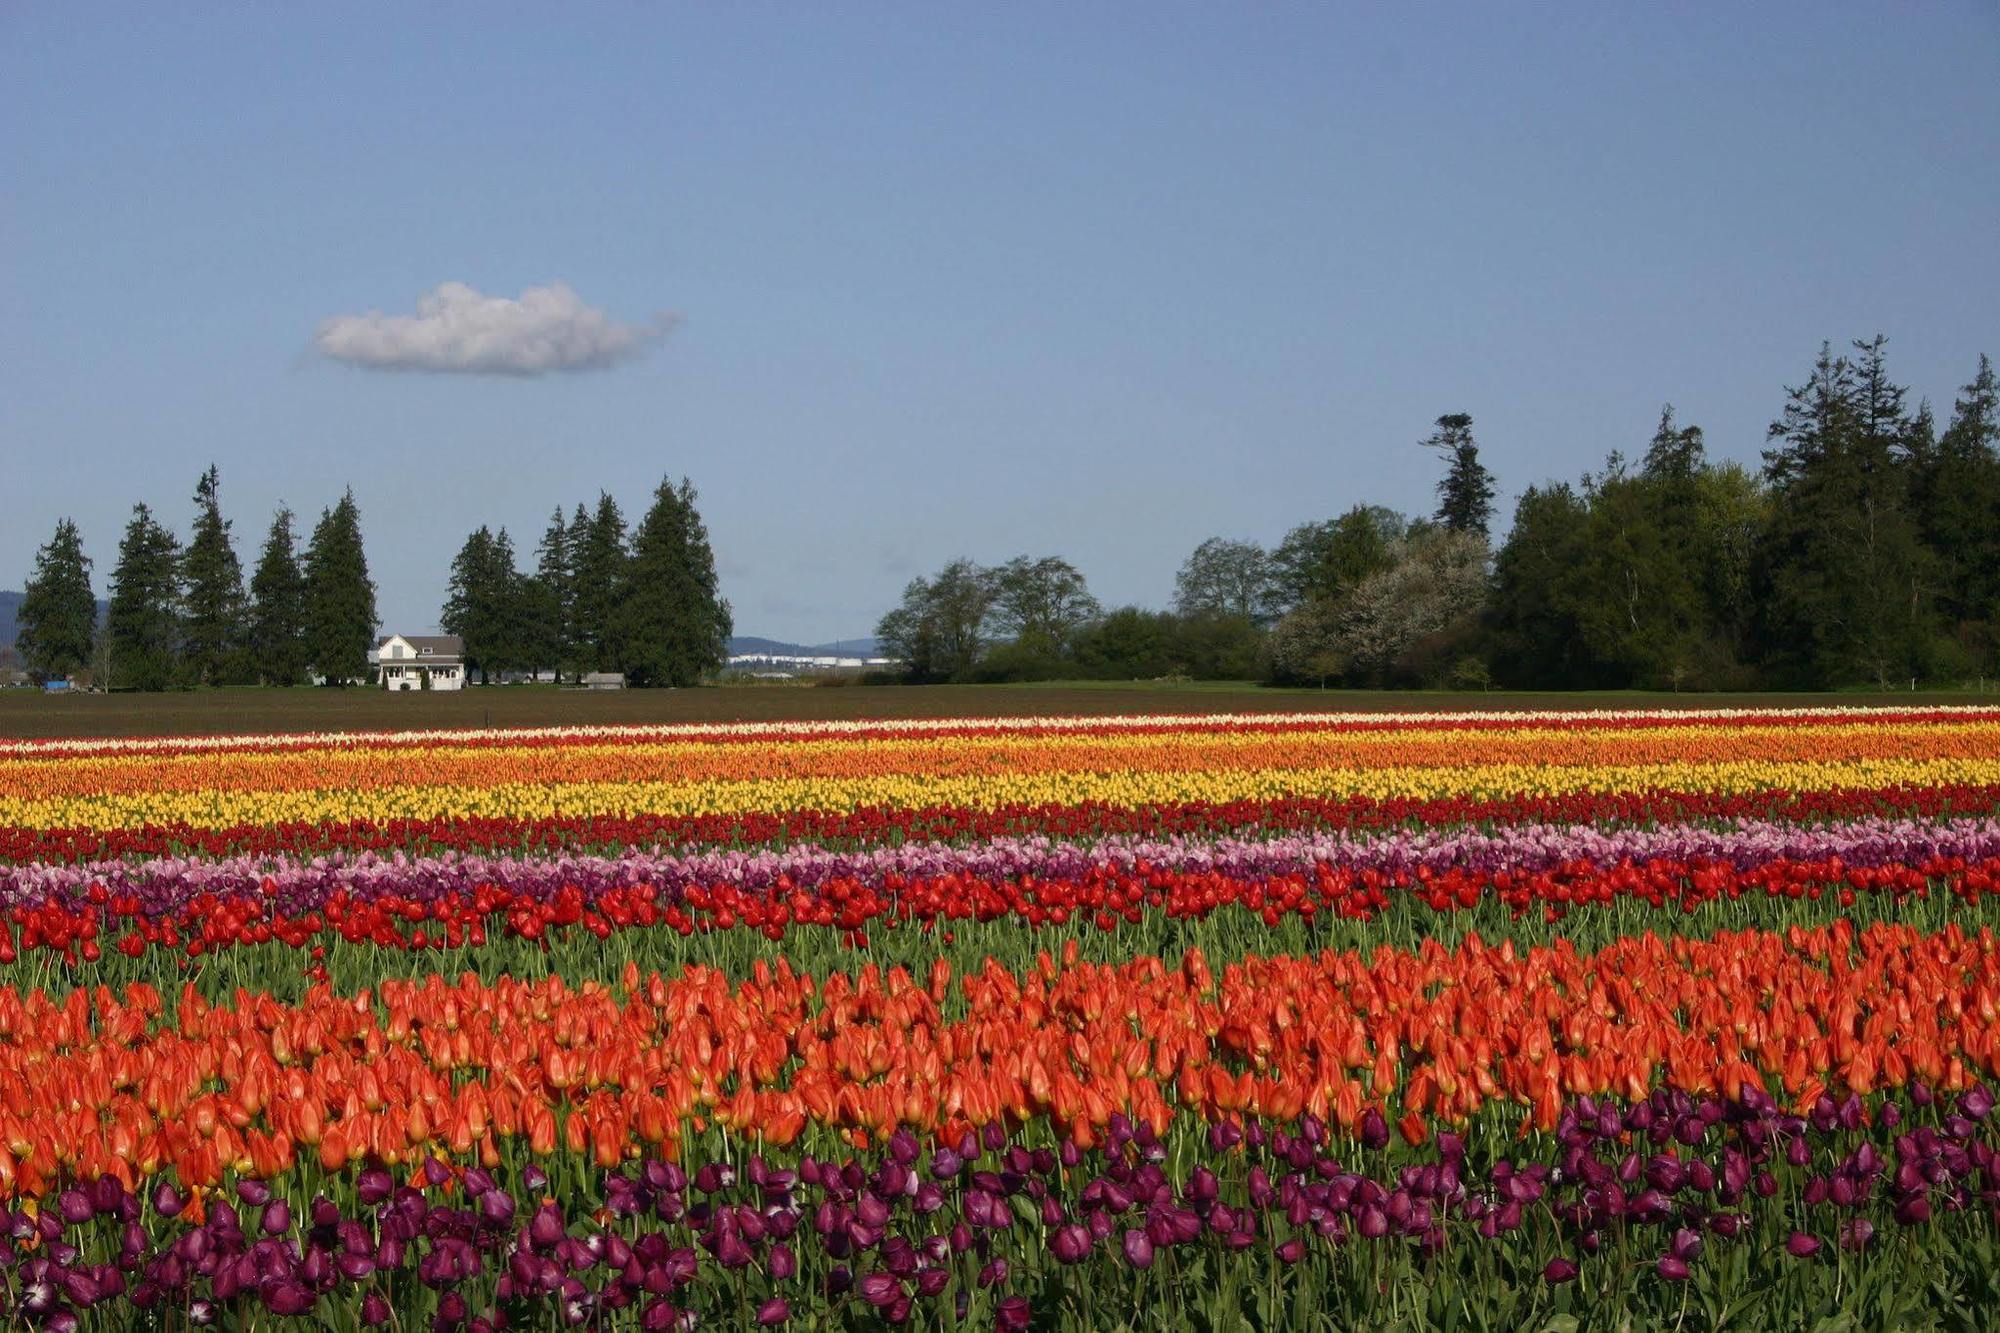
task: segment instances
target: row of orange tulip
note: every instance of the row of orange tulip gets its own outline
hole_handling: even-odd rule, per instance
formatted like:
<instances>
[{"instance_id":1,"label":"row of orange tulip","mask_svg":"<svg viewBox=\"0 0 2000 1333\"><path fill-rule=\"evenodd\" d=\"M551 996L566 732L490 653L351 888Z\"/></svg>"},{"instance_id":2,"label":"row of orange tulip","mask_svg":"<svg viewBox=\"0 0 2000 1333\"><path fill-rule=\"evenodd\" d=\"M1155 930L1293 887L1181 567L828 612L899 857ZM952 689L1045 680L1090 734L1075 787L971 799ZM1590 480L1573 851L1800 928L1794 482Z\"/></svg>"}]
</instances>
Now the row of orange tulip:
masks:
<instances>
[{"instance_id":1,"label":"row of orange tulip","mask_svg":"<svg viewBox=\"0 0 2000 1333\"><path fill-rule=\"evenodd\" d=\"M307 1157L334 1171L365 1158L396 1165L434 1152L491 1162L510 1139L537 1153L587 1153L607 1166L643 1149L671 1151L686 1130L712 1124L777 1145L813 1131L863 1140L906 1126L952 1133L987 1123L1041 1121L1085 1144L1119 1111L1161 1127L1178 1115L1291 1118L1308 1111L1352 1128L1369 1106L1383 1108L1412 1141L1501 1103L1546 1129L1569 1094L1642 1095L1655 1085L1735 1097L1748 1084L1803 1102L1830 1088L1866 1092L1918 1078L1952 1089L2000 1069L2000 948L1991 934L1842 925L1691 940L1636 936L1584 957L1565 944L1529 952L1480 944L1300 958L1248 958L1214 975L1197 952L1173 968L1150 956L1116 967L1043 957L1020 972L996 964L957 978L941 960L927 977L869 971L814 980L779 963L737 983L702 968L677 977L627 975L622 991L549 982L384 982L376 997L340 998L321 988L293 1007L253 993L213 1008L189 990L171 1010L148 988L51 998L0 989L0 1195L37 1195L62 1179L108 1173L130 1183L171 1167L185 1183L216 1183L226 1171L273 1176Z\"/></svg>"}]
</instances>

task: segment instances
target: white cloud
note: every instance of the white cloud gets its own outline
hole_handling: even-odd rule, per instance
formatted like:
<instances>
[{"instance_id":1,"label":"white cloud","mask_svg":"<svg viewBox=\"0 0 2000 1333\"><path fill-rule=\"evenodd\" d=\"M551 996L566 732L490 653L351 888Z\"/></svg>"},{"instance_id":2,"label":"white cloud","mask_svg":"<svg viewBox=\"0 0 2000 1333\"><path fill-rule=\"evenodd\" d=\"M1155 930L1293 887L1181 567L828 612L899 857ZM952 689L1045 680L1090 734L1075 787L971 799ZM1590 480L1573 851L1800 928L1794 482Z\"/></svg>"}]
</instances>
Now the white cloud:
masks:
<instances>
[{"instance_id":1,"label":"white cloud","mask_svg":"<svg viewBox=\"0 0 2000 1333\"><path fill-rule=\"evenodd\" d=\"M587 304L570 288L561 282L526 288L518 299L488 296L463 283L447 281L420 298L415 316L377 312L329 317L317 330L312 343L321 354L344 363L371 369L526 376L604 368L634 356L669 332L677 318L663 315L643 324L626 324Z\"/></svg>"}]
</instances>

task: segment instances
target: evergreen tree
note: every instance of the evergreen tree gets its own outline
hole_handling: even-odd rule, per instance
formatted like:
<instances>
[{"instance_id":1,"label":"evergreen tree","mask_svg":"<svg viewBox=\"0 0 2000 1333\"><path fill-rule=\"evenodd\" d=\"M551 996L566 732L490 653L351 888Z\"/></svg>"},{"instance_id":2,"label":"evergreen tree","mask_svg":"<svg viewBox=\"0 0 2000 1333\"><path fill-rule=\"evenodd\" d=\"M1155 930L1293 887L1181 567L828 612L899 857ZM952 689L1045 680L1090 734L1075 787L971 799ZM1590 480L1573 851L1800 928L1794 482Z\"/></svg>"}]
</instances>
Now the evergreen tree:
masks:
<instances>
[{"instance_id":1,"label":"evergreen tree","mask_svg":"<svg viewBox=\"0 0 2000 1333\"><path fill-rule=\"evenodd\" d=\"M470 535L452 564L447 600L439 620L445 632L463 637L468 670L478 668L482 684L489 683L494 674L533 665L524 645L526 582L517 570L511 538L503 527L497 535L484 526Z\"/></svg>"},{"instance_id":2,"label":"evergreen tree","mask_svg":"<svg viewBox=\"0 0 2000 1333\"><path fill-rule=\"evenodd\" d=\"M72 678L89 664L96 633L96 604L90 578L91 561L84 555L80 534L73 520L60 519L51 540L38 550L34 571L28 578L17 614L17 646L30 671L40 680Z\"/></svg>"},{"instance_id":3,"label":"evergreen tree","mask_svg":"<svg viewBox=\"0 0 2000 1333\"><path fill-rule=\"evenodd\" d=\"M573 598L578 659L585 669L593 671L620 670L616 612L620 590L626 583L629 558L626 523L618 504L609 494L601 492L594 515L585 519L581 505L571 527L575 587Z\"/></svg>"},{"instance_id":4,"label":"evergreen tree","mask_svg":"<svg viewBox=\"0 0 2000 1333\"><path fill-rule=\"evenodd\" d=\"M1648 479L1663 483L1691 483L1706 466L1704 434L1699 427L1678 427L1672 405L1663 406L1658 425L1644 457L1641 471Z\"/></svg>"},{"instance_id":5,"label":"evergreen tree","mask_svg":"<svg viewBox=\"0 0 2000 1333\"><path fill-rule=\"evenodd\" d=\"M106 628L111 687L141 690L163 690L179 683L181 638L180 549L174 535L153 518L147 506L138 504L125 530L112 580Z\"/></svg>"},{"instance_id":6,"label":"evergreen tree","mask_svg":"<svg viewBox=\"0 0 2000 1333\"><path fill-rule=\"evenodd\" d=\"M537 570L530 589L528 612L528 634L529 656L537 668L545 665L553 669L559 680L576 662L575 624L574 529L567 523L562 509L558 505L538 547Z\"/></svg>"},{"instance_id":7,"label":"evergreen tree","mask_svg":"<svg viewBox=\"0 0 2000 1333\"><path fill-rule=\"evenodd\" d=\"M632 552L616 613L616 634L624 672L635 685L691 686L722 667L733 627L729 604L719 596L714 559L706 529L695 506L696 492L685 477L677 487L664 478L655 492L654 502L633 537Z\"/></svg>"},{"instance_id":8,"label":"evergreen tree","mask_svg":"<svg viewBox=\"0 0 2000 1333\"><path fill-rule=\"evenodd\" d=\"M1459 412L1437 418L1436 431L1423 442L1424 446L1444 454L1449 461L1447 473L1438 486L1440 502L1436 518L1447 530L1487 535L1495 490L1493 475L1479 462L1477 446L1471 433L1472 417Z\"/></svg>"},{"instance_id":9,"label":"evergreen tree","mask_svg":"<svg viewBox=\"0 0 2000 1333\"><path fill-rule=\"evenodd\" d=\"M2000 636L2000 386L1989 358L1982 354L1974 380L1963 387L1947 427L1927 449L1921 425L1911 431L1909 447L1912 505L1920 534L1936 566L1936 585L1941 613L1970 656L1970 668L1988 674L1997 664L1994 649Z\"/></svg>"},{"instance_id":10,"label":"evergreen tree","mask_svg":"<svg viewBox=\"0 0 2000 1333\"><path fill-rule=\"evenodd\" d=\"M369 669L366 655L374 643L377 625L375 587L368 575L357 505L350 488L333 508L324 511L316 525L304 561L306 588L306 652L314 670L331 686L367 680Z\"/></svg>"},{"instance_id":11,"label":"evergreen tree","mask_svg":"<svg viewBox=\"0 0 2000 1333\"><path fill-rule=\"evenodd\" d=\"M196 513L192 535L182 559L184 619L183 624L183 650L186 672L194 684L215 685L244 682L248 676L246 607L241 566L230 535L231 524L219 513L219 471L213 464L199 479L195 495Z\"/></svg>"},{"instance_id":12,"label":"evergreen tree","mask_svg":"<svg viewBox=\"0 0 2000 1333\"><path fill-rule=\"evenodd\" d=\"M1928 612L1922 592L1924 553L1908 510L1906 480L1896 462L1908 426L1901 412L1904 390L1888 381L1880 338L1857 346L1860 362L1834 356L1825 344L1806 384L1788 390L1784 414L1770 428L1764 468L1774 501L1761 557L1762 635L1767 658L1786 678L1821 686L1865 680L1883 686L1920 672L1928 636Z\"/></svg>"},{"instance_id":13,"label":"evergreen tree","mask_svg":"<svg viewBox=\"0 0 2000 1333\"><path fill-rule=\"evenodd\" d=\"M305 680L308 664L306 629L306 583L296 550L293 512L282 506L274 517L250 583L251 601L249 643L257 674L264 684L291 687Z\"/></svg>"}]
</instances>

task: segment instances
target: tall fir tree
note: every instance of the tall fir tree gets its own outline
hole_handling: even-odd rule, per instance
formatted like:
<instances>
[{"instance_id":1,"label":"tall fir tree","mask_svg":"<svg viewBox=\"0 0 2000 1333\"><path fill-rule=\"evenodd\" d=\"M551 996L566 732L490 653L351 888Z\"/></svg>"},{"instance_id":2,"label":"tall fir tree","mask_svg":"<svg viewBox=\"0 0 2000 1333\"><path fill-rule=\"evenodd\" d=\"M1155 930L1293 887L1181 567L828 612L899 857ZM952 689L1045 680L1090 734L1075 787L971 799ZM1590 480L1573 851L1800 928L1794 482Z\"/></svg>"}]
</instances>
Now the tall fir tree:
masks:
<instances>
[{"instance_id":1,"label":"tall fir tree","mask_svg":"<svg viewBox=\"0 0 2000 1333\"><path fill-rule=\"evenodd\" d=\"M1938 568L1937 579L1940 607L1977 673L1988 674L2000 667L2000 484L2000 385L1989 357L1981 355L1974 379L1960 390L1950 421L1926 454L1913 439L1912 497L1920 532Z\"/></svg>"},{"instance_id":2,"label":"tall fir tree","mask_svg":"<svg viewBox=\"0 0 2000 1333\"><path fill-rule=\"evenodd\" d=\"M1790 682L1824 686L1864 681L1884 686L1920 673L1926 647L1928 611L1923 596L1924 553L1907 506L1907 481L1896 463L1907 425L1901 410L1905 391L1888 380L1880 338L1856 345L1860 361L1835 356L1825 344L1806 383L1788 390L1784 414L1769 428L1764 470L1774 497L1760 558L1763 643L1767 662Z\"/></svg>"},{"instance_id":3,"label":"tall fir tree","mask_svg":"<svg viewBox=\"0 0 2000 1333\"><path fill-rule=\"evenodd\" d=\"M282 506L274 517L250 583L249 646L257 677L267 685L288 687L304 682L309 664L306 631L306 585L296 549L293 512Z\"/></svg>"},{"instance_id":4,"label":"tall fir tree","mask_svg":"<svg viewBox=\"0 0 2000 1333\"><path fill-rule=\"evenodd\" d=\"M616 500L602 491L593 516L573 522L575 632L579 662L590 671L615 671L621 669L617 611L620 591L626 584L629 559L626 522Z\"/></svg>"},{"instance_id":5,"label":"tall fir tree","mask_svg":"<svg viewBox=\"0 0 2000 1333\"><path fill-rule=\"evenodd\" d=\"M445 631L463 638L468 669L478 669L482 685L502 672L533 665L524 645L524 580L515 568L512 542L504 527L496 534L484 525L469 536L453 562L446 601L439 620Z\"/></svg>"},{"instance_id":6,"label":"tall fir tree","mask_svg":"<svg viewBox=\"0 0 2000 1333\"><path fill-rule=\"evenodd\" d=\"M96 636L96 603L90 577L91 560L84 554L80 533L74 522L67 518L60 520L50 541L38 550L34 571L28 578L17 614L17 646L29 670L42 680L74 678L90 663Z\"/></svg>"},{"instance_id":7,"label":"tall fir tree","mask_svg":"<svg viewBox=\"0 0 2000 1333\"><path fill-rule=\"evenodd\" d=\"M537 549L537 569L528 589L526 640L529 658L537 669L546 666L559 678L573 671L575 659L575 595L573 530L558 505Z\"/></svg>"},{"instance_id":8,"label":"tall fir tree","mask_svg":"<svg viewBox=\"0 0 2000 1333\"><path fill-rule=\"evenodd\" d=\"M350 488L335 506L322 512L305 557L307 655L314 671L330 686L367 681L369 670L367 655L374 642L377 625L375 586L369 578L357 506Z\"/></svg>"},{"instance_id":9,"label":"tall fir tree","mask_svg":"<svg viewBox=\"0 0 2000 1333\"><path fill-rule=\"evenodd\" d=\"M136 505L120 544L118 562L112 576L106 628L109 663L110 688L156 691L182 684L181 661L180 548L174 535L154 519L146 504Z\"/></svg>"},{"instance_id":10,"label":"tall fir tree","mask_svg":"<svg viewBox=\"0 0 2000 1333\"><path fill-rule=\"evenodd\" d=\"M1471 430L1472 416L1461 413L1442 416L1436 420L1436 430L1422 444L1440 453L1448 459L1447 473L1438 485L1439 502L1436 519L1449 530L1486 535L1490 524L1495 487L1492 473L1479 461L1478 449Z\"/></svg>"},{"instance_id":11,"label":"tall fir tree","mask_svg":"<svg viewBox=\"0 0 2000 1333\"><path fill-rule=\"evenodd\" d=\"M246 606L241 567L230 533L231 523L222 517L219 505L219 471L213 464L199 479L194 498L196 513L191 537L182 558L183 596L183 649L185 668L192 683L210 686L245 682L248 673Z\"/></svg>"},{"instance_id":12,"label":"tall fir tree","mask_svg":"<svg viewBox=\"0 0 2000 1333\"><path fill-rule=\"evenodd\" d=\"M677 487L664 478L655 492L653 503L634 535L632 554L617 612L623 669L634 685L690 687L722 667L733 626L729 604L719 596L715 563L707 531L695 505L696 493L685 477Z\"/></svg>"}]
</instances>

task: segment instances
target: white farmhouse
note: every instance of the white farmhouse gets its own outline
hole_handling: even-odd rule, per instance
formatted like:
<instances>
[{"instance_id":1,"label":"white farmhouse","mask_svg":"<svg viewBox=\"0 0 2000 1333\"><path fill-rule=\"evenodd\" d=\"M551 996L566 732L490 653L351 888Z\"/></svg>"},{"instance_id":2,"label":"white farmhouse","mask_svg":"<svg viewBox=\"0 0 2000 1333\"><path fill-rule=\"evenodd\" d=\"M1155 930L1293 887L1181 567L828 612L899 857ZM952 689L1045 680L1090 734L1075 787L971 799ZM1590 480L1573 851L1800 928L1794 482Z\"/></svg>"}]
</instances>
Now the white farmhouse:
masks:
<instances>
[{"instance_id":1,"label":"white farmhouse","mask_svg":"<svg viewBox=\"0 0 2000 1333\"><path fill-rule=\"evenodd\" d=\"M392 691L433 690L461 690L466 682L463 639L457 636L414 636L390 635L379 642L376 654L382 688Z\"/></svg>"}]
</instances>

